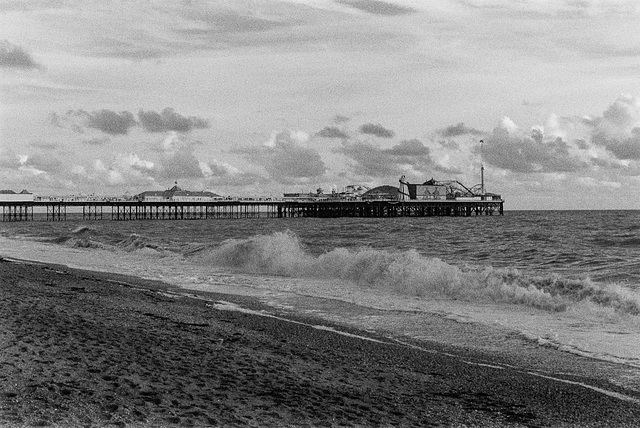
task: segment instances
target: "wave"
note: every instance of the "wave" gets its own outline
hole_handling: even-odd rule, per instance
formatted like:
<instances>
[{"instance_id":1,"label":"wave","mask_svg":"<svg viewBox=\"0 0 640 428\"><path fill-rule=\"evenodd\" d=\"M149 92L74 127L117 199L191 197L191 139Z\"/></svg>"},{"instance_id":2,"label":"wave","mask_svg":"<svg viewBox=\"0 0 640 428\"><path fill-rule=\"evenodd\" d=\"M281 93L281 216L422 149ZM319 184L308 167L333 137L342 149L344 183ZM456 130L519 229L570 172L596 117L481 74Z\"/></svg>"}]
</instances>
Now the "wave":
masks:
<instances>
[{"instance_id":1,"label":"wave","mask_svg":"<svg viewBox=\"0 0 640 428\"><path fill-rule=\"evenodd\" d=\"M564 311L574 306L587 304L623 314L640 315L640 295L615 284L600 284L587 279L569 279L557 275L539 276L527 275L516 269L469 266L460 267L449 264L438 258L425 257L415 250L403 251L393 251L362 248L354 250L337 248L317 256L306 251L297 236L291 232L278 232L270 235L260 235L245 239L230 239L218 246L200 250L192 254L202 262L232 268L240 271L290 277L351 280L363 287L375 287L403 294L424 297L444 297L474 301L515 303L552 311Z\"/></svg>"},{"instance_id":2,"label":"wave","mask_svg":"<svg viewBox=\"0 0 640 428\"><path fill-rule=\"evenodd\" d=\"M632 247L630 248L640 247L640 237L635 234L628 234L624 235L605 237L598 237L592 240L592 242L600 247Z\"/></svg>"},{"instance_id":3,"label":"wave","mask_svg":"<svg viewBox=\"0 0 640 428\"><path fill-rule=\"evenodd\" d=\"M105 246L99 239L97 230L89 226L79 226L69 233L55 237L42 239L42 241L74 248L104 248Z\"/></svg>"},{"instance_id":4,"label":"wave","mask_svg":"<svg viewBox=\"0 0 640 428\"><path fill-rule=\"evenodd\" d=\"M159 246L150 242L149 239L141 235L133 233L126 238L116 243L116 247L123 249L126 251L132 251L146 249L150 249L158 251L161 250Z\"/></svg>"},{"instance_id":5,"label":"wave","mask_svg":"<svg viewBox=\"0 0 640 428\"><path fill-rule=\"evenodd\" d=\"M80 236L86 235L97 232L94 228L84 225L86 226L80 226L75 229L71 232L73 235Z\"/></svg>"},{"instance_id":6,"label":"wave","mask_svg":"<svg viewBox=\"0 0 640 428\"><path fill-rule=\"evenodd\" d=\"M624 247L639 247L640 245L640 237L635 237L627 239L626 239L621 242L620 245Z\"/></svg>"},{"instance_id":7,"label":"wave","mask_svg":"<svg viewBox=\"0 0 640 428\"><path fill-rule=\"evenodd\" d=\"M123 250L127 252L141 250L153 250L157 252L162 251L161 246L151 242L147 237L134 233L124 238L111 236L106 235L89 226L79 226L68 234L45 240L49 242L69 247L91 249Z\"/></svg>"}]
</instances>

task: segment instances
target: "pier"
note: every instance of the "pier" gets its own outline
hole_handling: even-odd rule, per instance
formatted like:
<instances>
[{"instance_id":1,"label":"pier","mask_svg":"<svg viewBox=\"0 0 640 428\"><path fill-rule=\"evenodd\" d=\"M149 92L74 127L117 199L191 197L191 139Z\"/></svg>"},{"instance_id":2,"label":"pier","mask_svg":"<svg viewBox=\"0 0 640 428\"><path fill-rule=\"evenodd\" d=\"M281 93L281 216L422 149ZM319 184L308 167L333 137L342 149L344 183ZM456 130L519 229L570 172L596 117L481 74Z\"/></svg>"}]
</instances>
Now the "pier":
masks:
<instances>
[{"instance_id":1,"label":"pier","mask_svg":"<svg viewBox=\"0 0 640 428\"><path fill-rule=\"evenodd\" d=\"M319 218L364 217L368 218L449 216L464 217L487 215L503 215L503 199L490 197L470 200L334 200L314 201L271 201L237 200L198 202L178 202L174 201L160 202L128 201L27 201L23 202L5 201L0 202L2 209L2 221L66 221L68 213L73 213L75 218L80 215L83 220L92 221L106 220L119 221L146 220L194 220L217 219L314 217Z\"/></svg>"}]
</instances>

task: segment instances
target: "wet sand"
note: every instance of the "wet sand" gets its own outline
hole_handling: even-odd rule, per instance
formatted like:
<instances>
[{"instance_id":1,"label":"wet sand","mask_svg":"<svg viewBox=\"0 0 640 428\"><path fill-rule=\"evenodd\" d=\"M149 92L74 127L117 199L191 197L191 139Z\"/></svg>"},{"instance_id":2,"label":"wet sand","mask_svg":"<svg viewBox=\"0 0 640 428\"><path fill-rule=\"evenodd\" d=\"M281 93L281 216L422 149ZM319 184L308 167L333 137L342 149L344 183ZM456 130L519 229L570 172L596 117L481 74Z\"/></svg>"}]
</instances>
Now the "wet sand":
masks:
<instances>
[{"instance_id":1,"label":"wet sand","mask_svg":"<svg viewBox=\"0 0 640 428\"><path fill-rule=\"evenodd\" d=\"M219 309L217 302L226 301L257 312L265 308L255 298L207 293L190 296L166 284L129 277L71 269L67 267L2 259L0 263L0 427L44 426L63 427L247 426L264 427L311 426L419 426L634 427L640 420L640 394L606 382L606 377L566 375L564 382L527 372L522 367L510 369L502 355L424 342L420 349L369 333L307 317L295 317L294 322L250 313ZM565 366L590 367L588 359L555 351L554 357ZM344 334L312 327L319 324L348 333Z\"/></svg>"}]
</instances>

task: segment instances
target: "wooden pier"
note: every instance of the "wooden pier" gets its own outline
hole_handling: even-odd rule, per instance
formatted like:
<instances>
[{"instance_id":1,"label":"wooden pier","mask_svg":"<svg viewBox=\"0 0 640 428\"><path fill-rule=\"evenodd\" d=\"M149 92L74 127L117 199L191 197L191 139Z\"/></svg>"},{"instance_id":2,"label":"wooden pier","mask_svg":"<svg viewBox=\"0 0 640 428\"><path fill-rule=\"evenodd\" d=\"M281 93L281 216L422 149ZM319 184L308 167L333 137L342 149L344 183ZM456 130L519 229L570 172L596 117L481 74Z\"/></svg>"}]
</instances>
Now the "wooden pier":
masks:
<instances>
[{"instance_id":1,"label":"wooden pier","mask_svg":"<svg viewBox=\"0 0 640 428\"><path fill-rule=\"evenodd\" d=\"M488 199L468 200L399 201L383 200L366 200L348 201L344 200L312 201L247 201L243 200L204 202L168 202L110 201L70 202L60 201L0 202L2 209L2 221L67 221L67 214L72 212L84 220L107 220L120 221L143 220L188 220L211 219L266 218L316 217L321 218L356 217L417 217L450 216L466 217L484 215L503 215L503 199Z\"/></svg>"}]
</instances>

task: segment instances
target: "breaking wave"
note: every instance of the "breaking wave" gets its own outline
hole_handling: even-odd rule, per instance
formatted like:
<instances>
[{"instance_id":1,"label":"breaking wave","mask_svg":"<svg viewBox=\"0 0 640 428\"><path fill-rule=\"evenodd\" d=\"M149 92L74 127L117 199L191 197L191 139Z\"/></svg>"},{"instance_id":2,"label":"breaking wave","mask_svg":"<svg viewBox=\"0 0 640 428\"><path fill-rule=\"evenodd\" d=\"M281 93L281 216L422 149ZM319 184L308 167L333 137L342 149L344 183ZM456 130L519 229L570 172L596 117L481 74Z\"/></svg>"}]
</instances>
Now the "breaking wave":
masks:
<instances>
[{"instance_id":1,"label":"breaking wave","mask_svg":"<svg viewBox=\"0 0 640 428\"><path fill-rule=\"evenodd\" d=\"M126 238L116 243L116 247L123 249L126 251L132 251L144 249L150 249L158 251L161 250L159 246L150 242L147 238L141 235L135 233L130 235Z\"/></svg>"},{"instance_id":2,"label":"breaking wave","mask_svg":"<svg viewBox=\"0 0 640 428\"><path fill-rule=\"evenodd\" d=\"M515 303L552 311L564 311L573 306L588 304L622 314L640 315L640 294L614 284L600 284L587 279L569 279L558 275L538 276L528 275L516 269L470 266L460 267L449 264L438 258L432 258L419 254L416 250L402 251L393 251L362 248L354 250L337 248L317 256L306 251L297 236L290 232L278 232L273 234L256 236L246 239L230 239L215 247L195 252L191 255L202 262L248 272L291 277L350 280L364 287L380 288L402 294L423 297L444 297L475 301Z\"/></svg>"},{"instance_id":3,"label":"breaking wave","mask_svg":"<svg viewBox=\"0 0 640 428\"><path fill-rule=\"evenodd\" d=\"M71 232L74 235L78 236L85 235L97 232L94 228L84 225L86 226L79 226Z\"/></svg>"},{"instance_id":4,"label":"breaking wave","mask_svg":"<svg viewBox=\"0 0 640 428\"><path fill-rule=\"evenodd\" d=\"M68 234L45 240L52 243L77 248L104 248L104 244L100 242L96 236L97 232L94 228L87 226L79 226Z\"/></svg>"},{"instance_id":5,"label":"breaking wave","mask_svg":"<svg viewBox=\"0 0 640 428\"><path fill-rule=\"evenodd\" d=\"M79 226L68 234L49 239L48 242L75 248L119 250L129 251L146 250L163 251L160 246L152 242L146 237L136 233L132 233L124 238L111 235L104 234L89 226Z\"/></svg>"}]
</instances>

